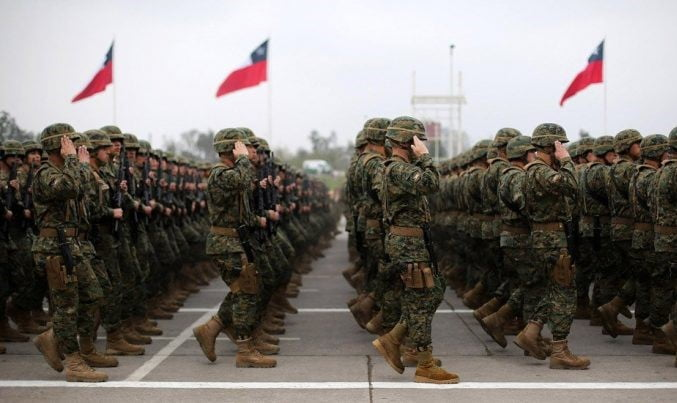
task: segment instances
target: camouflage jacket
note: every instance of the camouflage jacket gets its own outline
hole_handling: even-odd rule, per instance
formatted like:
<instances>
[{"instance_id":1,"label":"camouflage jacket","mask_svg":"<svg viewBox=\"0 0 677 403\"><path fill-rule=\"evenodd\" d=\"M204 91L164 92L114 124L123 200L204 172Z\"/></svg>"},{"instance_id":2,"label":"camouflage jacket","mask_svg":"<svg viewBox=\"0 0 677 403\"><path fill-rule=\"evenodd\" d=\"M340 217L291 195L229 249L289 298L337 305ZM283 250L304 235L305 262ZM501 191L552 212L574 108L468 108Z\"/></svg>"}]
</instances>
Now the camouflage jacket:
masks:
<instances>
[{"instance_id":1,"label":"camouflage jacket","mask_svg":"<svg viewBox=\"0 0 677 403\"><path fill-rule=\"evenodd\" d=\"M649 165L644 164L637 166L631 179L629 187L630 191L630 201L632 206L635 223L632 240L632 249L638 249L649 250L653 249L654 235L652 226L651 201L651 193L657 169Z\"/></svg>"},{"instance_id":2,"label":"camouflage jacket","mask_svg":"<svg viewBox=\"0 0 677 403\"><path fill-rule=\"evenodd\" d=\"M227 166L221 163L214 166L210 173L207 186L207 195L210 224L215 227L236 228L241 225L252 227L257 225L249 205L249 196L252 180L252 165L246 156L239 156L232 166ZM239 238L214 234L210 232L207 237L206 246L206 253L210 255L216 255L228 253L240 253L244 251Z\"/></svg>"},{"instance_id":3,"label":"camouflage jacket","mask_svg":"<svg viewBox=\"0 0 677 403\"><path fill-rule=\"evenodd\" d=\"M474 238L481 238L481 222L476 215L478 214L482 214L482 195L481 191L482 177L485 173L486 169L476 166L468 169L466 174L463 178L462 191L461 189L463 199L469 215L466 224L466 228L470 236Z\"/></svg>"},{"instance_id":4,"label":"camouflage jacket","mask_svg":"<svg viewBox=\"0 0 677 403\"><path fill-rule=\"evenodd\" d=\"M607 188L609 168L602 163L598 162L587 163L587 169L582 169L580 173L579 190L579 197L581 197L583 208L581 212L580 231L581 236L586 237L593 237L593 231L594 224L593 217L602 217L608 220L609 214ZM610 221L601 221L601 236L606 237L610 236Z\"/></svg>"},{"instance_id":5,"label":"camouflage jacket","mask_svg":"<svg viewBox=\"0 0 677 403\"><path fill-rule=\"evenodd\" d=\"M609 208L611 216L633 220L632 206L629 197L629 187L630 181L636 166L630 158L626 156L622 156L612 164L609 170L607 188L607 192L609 199ZM615 241L632 240L633 225L630 223L615 222L611 224L611 238Z\"/></svg>"},{"instance_id":6,"label":"camouflage jacket","mask_svg":"<svg viewBox=\"0 0 677 403\"><path fill-rule=\"evenodd\" d=\"M360 232L365 232L366 221L364 220L364 216L361 216L362 209L361 182L357 176L356 173L359 155L355 155L351 161L347 173L347 186L352 217L358 217L358 228L354 229Z\"/></svg>"},{"instance_id":7,"label":"camouflage jacket","mask_svg":"<svg viewBox=\"0 0 677 403\"><path fill-rule=\"evenodd\" d=\"M571 218L571 208L566 197L574 198L577 190L577 184L574 164L570 158L566 158L561 161L561 167L559 171L554 169L538 157L536 160L526 165L525 191L526 209L530 224L552 223L556 222L563 223ZM566 237L563 230L549 231L531 228L531 245L535 248L561 248L566 247Z\"/></svg>"},{"instance_id":8,"label":"camouflage jacket","mask_svg":"<svg viewBox=\"0 0 677 403\"><path fill-rule=\"evenodd\" d=\"M488 161L489 165L482 178L481 190L482 206L482 210L483 214L491 216L496 216L500 213L498 195L498 186L501 174L504 170L510 166L509 162L503 158L495 158ZM500 236L501 220L502 219L498 218L491 221L486 221L482 223L482 235L484 239L494 238Z\"/></svg>"},{"instance_id":9,"label":"camouflage jacket","mask_svg":"<svg viewBox=\"0 0 677 403\"><path fill-rule=\"evenodd\" d=\"M677 159L671 159L663 161L660 171L659 169L655 183L655 188L653 204L654 221L656 227L654 244L656 252L671 252L675 253L677 250ZM670 228L670 231L663 231L664 228Z\"/></svg>"},{"instance_id":10,"label":"camouflage jacket","mask_svg":"<svg viewBox=\"0 0 677 403\"><path fill-rule=\"evenodd\" d=\"M394 156L386 160L383 183L380 192L383 208L384 219L389 226L420 227L430 222L430 213L426 196L433 194L439 190L439 175L430 155L426 154L410 164L398 156ZM388 233L386 237L386 253L396 262L429 261L429 256L422 238L399 236Z\"/></svg>"},{"instance_id":11,"label":"camouflage jacket","mask_svg":"<svg viewBox=\"0 0 677 403\"><path fill-rule=\"evenodd\" d=\"M377 153L371 152L364 152L358 160L356 170L356 177L361 179L361 192L363 200L363 205L365 217L367 219L382 221L383 213L381 201L379 197L379 193L383 177L383 173L385 157ZM379 238L383 235L380 227L367 227L365 233L365 237L370 238Z\"/></svg>"},{"instance_id":12,"label":"camouflage jacket","mask_svg":"<svg viewBox=\"0 0 677 403\"><path fill-rule=\"evenodd\" d=\"M78 228L85 209L83 197L84 189L83 185L87 179L82 176L84 171L76 156L70 155L65 158L63 167L59 167L48 161L43 163L36 173L33 182L33 194L36 213L36 223L39 228ZM32 249L33 253L60 254L57 238L45 237L38 236L33 245ZM76 242L69 238L72 254L77 256L80 252Z\"/></svg>"},{"instance_id":13,"label":"camouflage jacket","mask_svg":"<svg viewBox=\"0 0 677 403\"><path fill-rule=\"evenodd\" d=\"M502 171L498 185L498 191L499 209L501 217L501 224L504 229L500 234L500 241L501 247L524 248L528 247L529 243L529 222L526 216L525 205L524 184L526 176L525 170L518 166L509 166ZM521 228L526 230L526 234L521 234L515 231L516 228Z\"/></svg>"}]
</instances>

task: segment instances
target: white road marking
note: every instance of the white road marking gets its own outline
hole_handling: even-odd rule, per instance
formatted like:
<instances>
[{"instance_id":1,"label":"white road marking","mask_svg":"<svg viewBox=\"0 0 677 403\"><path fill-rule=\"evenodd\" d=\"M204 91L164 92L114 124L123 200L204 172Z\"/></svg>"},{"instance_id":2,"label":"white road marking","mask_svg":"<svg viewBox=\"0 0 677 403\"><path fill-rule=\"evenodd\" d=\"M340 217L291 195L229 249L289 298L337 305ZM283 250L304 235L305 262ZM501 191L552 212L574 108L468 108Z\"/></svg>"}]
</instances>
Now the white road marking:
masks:
<instances>
[{"instance_id":1,"label":"white road marking","mask_svg":"<svg viewBox=\"0 0 677 403\"><path fill-rule=\"evenodd\" d=\"M366 389L370 387L369 382L167 382L145 381L116 381L100 383L81 383L61 381L10 380L0 381L0 388L137 388L160 389ZM442 385L407 382L373 382L370 386L374 389L525 389L529 390L562 389L597 390L622 389L626 390L677 389L677 382L462 382L458 384L450 384Z\"/></svg>"},{"instance_id":2,"label":"white road marking","mask_svg":"<svg viewBox=\"0 0 677 403\"><path fill-rule=\"evenodd\" d=\"M126 379L126 381L139 381L147 375L159 365L187 340L193 335L192 328L206 321L218 308L220 303L214 307L208 310L199 318L185 329L176 337L161 349L142 365L129 375Z\"/></svg>"},{"instance_id":3,"label":"white road marking","mask_svg":"<svg viewBox=\"0 0 677 403\"><path fill-rule=\"evenodd\" d=\"M298 308L299 313L348 313L350 309L346 308ZM194 313L215 312L218 308L214 309L206 308L180 308L178 313ZM468 314L473 312L473 310L467 309L458 309L454 310L448 309L438 309L435 313L442 314L456 313L461 314Z\"/></svg>"},{"instance_id":4,"label":"white road marking","mask_svg":"<svg viewBox=\"0 0 677 403\"><path fill-rule=\"evenodd\" d=\"M165 336L152 336L153 341L154 340L173 340L177 337ZM279 337L279 340L284 341L300 341L301 339L297 337ZM223 336L225 337L217 337L217 339L215 340L222 341L231 341L227 337ZM195 340L195 337L192 336L187 339L190 340Z\"/></svg>"}]
</instances>

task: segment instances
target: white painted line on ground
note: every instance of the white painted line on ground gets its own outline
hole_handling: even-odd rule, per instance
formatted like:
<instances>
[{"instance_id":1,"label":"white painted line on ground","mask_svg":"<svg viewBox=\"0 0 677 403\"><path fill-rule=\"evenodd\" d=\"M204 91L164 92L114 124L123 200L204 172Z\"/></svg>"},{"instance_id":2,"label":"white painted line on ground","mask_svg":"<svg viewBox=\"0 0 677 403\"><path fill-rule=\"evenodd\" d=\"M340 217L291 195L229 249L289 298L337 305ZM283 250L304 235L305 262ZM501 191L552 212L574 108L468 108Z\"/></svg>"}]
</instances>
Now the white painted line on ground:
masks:
<instances>
[{"instance_id":1,"label":"white painted line on ground","mask_svg":"<svg viewBox=\"0 0 677 403\"><path fill-rule=\"evenodd\" d=\"M349 313L349 308L298 308L299 313ZM179 311L181 313L194 313L215 312L218 308L214 309L204 308L180 308ZM472 313L474 310L466 309L459 309L455 310L447 309L438 309L435 313L442 314L447 314L452 313L465 314Z\"/></svg>"},{"instance_id":2,"label":"white painted line on ground","mask_svg":"<svg viewBox=\"0 0 677 403\"><path fill-rule=\"evenodd\" d=\"M61 381L47 381L5 380L0 382L0 388L132 388L165 389L367 389L370 385L366 382L190 382L118 381L99 383L81 383ZM555 389L602 390L616 389L638 390L677 389L677 382L462 382L458 384L450 384L442 385L407 382L372 382L371 387L375 389L528 389L532 390Z\"/></svg>"},{"instance_id":3,"label":"white painted line on ground","mask_svg":"<svg viewBox=\"0 0 677 403\"><path fill-rule=\"evenodd\" d=\"M165 336L152 336L153 341L154 340L173 340L177 337ZM279 337L279 340L284 341L300 341L301 339L297 337ZM231 340L226 337L217 337L217 339L215 340L222 341L229 341ZM187 339L190 340L195 340L195 337L192 336Z\"/></svg>"},{"instance_id":4,"label":"white painted line on ground","mask_svg":"<svg viewBox=\"0 0 677 403\"><path fill-rule=\"evenodd\" d=\"M126 381L139 381L164 361L168 357L189 338L193 335L192 328L206 321L218 308L220 304L208 310L199 318L181 332L181 333L155 354L147 361L133 372L126 378Z\"/></svg>"},{"instance_id":5,"label":"white painted line on ground","mask_svg":"<svg viewBox=\"0 0 677 403\"><path fill-rule=\"evenodd\" d=\"M305 288L301 288L298 290L302 293L314 293L319 292L319 289Z\"/></svg>"}]
</instances>

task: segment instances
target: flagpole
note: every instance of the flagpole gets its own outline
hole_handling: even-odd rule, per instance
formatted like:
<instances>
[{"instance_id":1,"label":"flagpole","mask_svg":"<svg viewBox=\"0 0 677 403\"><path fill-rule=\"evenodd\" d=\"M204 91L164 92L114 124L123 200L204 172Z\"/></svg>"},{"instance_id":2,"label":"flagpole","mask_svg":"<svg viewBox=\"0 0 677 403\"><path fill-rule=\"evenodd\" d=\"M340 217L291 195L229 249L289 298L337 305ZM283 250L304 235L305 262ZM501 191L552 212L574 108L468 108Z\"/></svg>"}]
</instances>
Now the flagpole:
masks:
<instances>
[{"instance_id":1,"label":"flagpole","mask_svg":"<svg viewBox=\"0 0 677 403\"><path fill-rule=\"evenodd\" d=\"M608 58L607 57L607 49L606 38L604 38L604 51L603 59L604 57L602 68L603 66L604 95L603 93L603 105L604 109L603 113L604 135L608 135L607 126L607 84L608 78L606 72L606 67Z\"/></svg>"},{"instance_id":2,"label":"flagpole","mask_svg":"<svg viewBox=\"0 0 677 403\"><path fill-rule=\"evenodd\" d=\"M266 78L268 82L267 100L268 118L268 133L270 145L271 150L273 146L272 118L272 83L270 73L270 60L271 62L270 53L270 32L267 41L268 41L267 52L266 59L267 57L267 67Z\"/></svg>"}]
</instances>

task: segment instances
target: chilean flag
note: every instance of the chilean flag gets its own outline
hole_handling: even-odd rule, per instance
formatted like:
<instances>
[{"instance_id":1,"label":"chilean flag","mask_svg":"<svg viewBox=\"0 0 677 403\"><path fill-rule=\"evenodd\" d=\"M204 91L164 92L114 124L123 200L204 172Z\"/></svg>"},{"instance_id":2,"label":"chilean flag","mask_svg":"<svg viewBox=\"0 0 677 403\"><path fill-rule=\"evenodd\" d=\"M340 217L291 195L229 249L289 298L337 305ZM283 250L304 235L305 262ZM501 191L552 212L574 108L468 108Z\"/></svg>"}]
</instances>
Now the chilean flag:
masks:
<instances>
[{"instance_id":1,"label":"chilean flag","mask_svg":"<svg viewBox=\"0 0 677 403\"><path fill-rule=\"evenodd\" d=\"M268 44L269 40L266 40L251 53L246 63L246 65L232 72L223 82L219 87L216 94L217 98L223 95L245 88L255 86L267 80L267 64Z\"/></svg>"},{"instance_id":2,"label":"chilean flag","mask_svg":"<svg viewBox=\"0 0 677 403\"><path fill-rule=\"evenodd\" d=\"M109 84L113 83L113 55L114 41L108 51L103 65L90 82L80 93L73 98L71 102L73 103L85 98L89 97L97 93L104 91Z\"/></svg>"},{"instance_id":3,"label":"chilean flag","mask_svg":"<svg viewBox=\"0 0 677 403\"><path fill-rule=\"evenodd\" d=\"M565 100L571 97L591 84L603 82L603 69L604 47L604 39L589 58L587 67L577 75L564 94L560 102L560 106L562 106Z\"/></svg>"}]
</instances>

